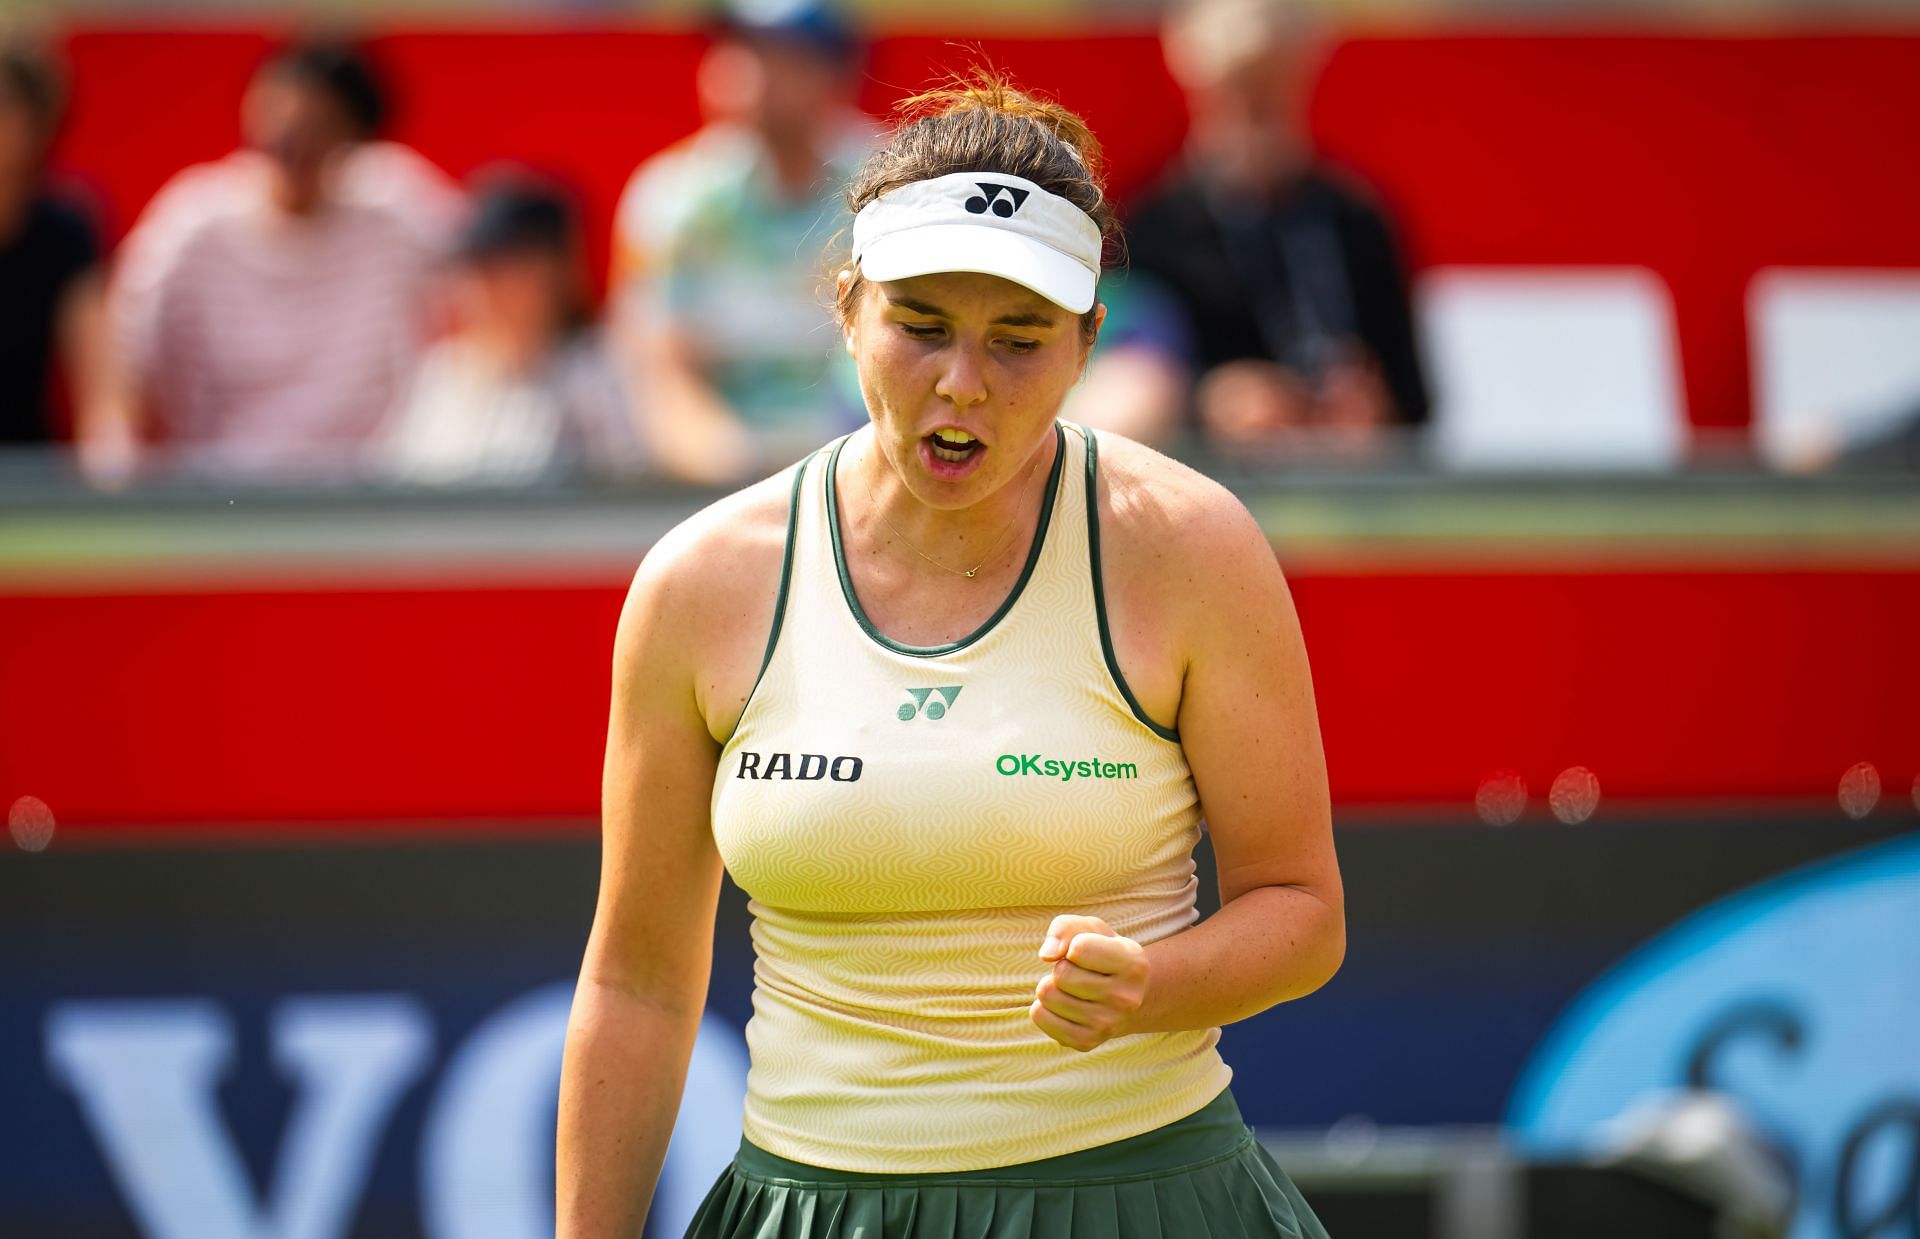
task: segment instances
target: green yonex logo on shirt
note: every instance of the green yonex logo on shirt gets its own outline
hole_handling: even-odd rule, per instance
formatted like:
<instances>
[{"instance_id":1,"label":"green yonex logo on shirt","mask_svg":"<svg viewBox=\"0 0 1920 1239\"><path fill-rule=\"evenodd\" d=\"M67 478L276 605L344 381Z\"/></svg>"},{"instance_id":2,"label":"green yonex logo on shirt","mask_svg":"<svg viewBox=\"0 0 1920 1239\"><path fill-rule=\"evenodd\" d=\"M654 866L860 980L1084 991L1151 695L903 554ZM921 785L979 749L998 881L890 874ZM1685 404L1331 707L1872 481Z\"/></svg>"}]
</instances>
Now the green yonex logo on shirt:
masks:
<instances>
[{"instance_id":1,"label":"green yonex logo on shirt","mask_svg":"<svg viewBox=\"0 0 1920 1239\"><path fill-rule=\"evenodd\" d=\"M905 690L914 700L898 707L897 716L901 721L910 721L922 713L927 719L936 721L944 717L961 691L962 686L948 686L935 688L909 688ZM937 693L941 699L929 702L929 697Z\"/></svg>"},{"instance_id":2,"label":"green yonex logo on shirt","mask_svg":"<svg viewBox=\"0 0 1920 1239\"><path fill-rule=\"evenodd\" d=\"M1134 779L1138 777L1137 763L1128 762L1112 762L1095 759L1057 759L1035 754L1005 754L996 759L996 770L1005 777L1028 776L1058 779L1063 782L1078 778Z\"/></svg>"}]
</instances>

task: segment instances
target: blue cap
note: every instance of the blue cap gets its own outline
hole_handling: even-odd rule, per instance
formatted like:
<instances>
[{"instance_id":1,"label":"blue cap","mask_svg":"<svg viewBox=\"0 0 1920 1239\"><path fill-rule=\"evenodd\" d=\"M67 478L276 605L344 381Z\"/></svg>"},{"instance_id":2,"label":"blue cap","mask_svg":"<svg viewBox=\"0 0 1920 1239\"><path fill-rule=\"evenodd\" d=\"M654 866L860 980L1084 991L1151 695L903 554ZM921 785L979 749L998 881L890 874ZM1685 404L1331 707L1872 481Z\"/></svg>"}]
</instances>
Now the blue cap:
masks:
<instances>
[{"instance_id":1,"label":"blue cap","mask_svg":"<svg viewBox=\"0 0 1920 1239\"><path fill-rule=\"evenodd\" d=\"M851 59L859 50L859 41L852 27L835 5L817 0L727 0L720 20L722 30L738 37L776 40L798 44L834 59Z\"/></svg>"}]
</instances>

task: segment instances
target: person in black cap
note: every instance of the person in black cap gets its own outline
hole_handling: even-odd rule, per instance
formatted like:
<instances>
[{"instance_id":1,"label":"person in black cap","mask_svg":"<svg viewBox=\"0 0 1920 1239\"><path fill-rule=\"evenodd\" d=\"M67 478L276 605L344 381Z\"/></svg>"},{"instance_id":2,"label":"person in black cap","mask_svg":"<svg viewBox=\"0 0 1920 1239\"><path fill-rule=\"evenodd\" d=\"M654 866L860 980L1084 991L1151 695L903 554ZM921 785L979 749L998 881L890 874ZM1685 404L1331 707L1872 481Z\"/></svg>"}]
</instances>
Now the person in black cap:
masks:
<instances>
[{"instance_id":1,"label":"person in black cap","mask_svg":"<svg viewBox=\"0 0 1920 1239\"><path fill-rule=\"evenodd\" d=\"M707 124L691 137L648 160L631 178L616 213L611 286L618 340L635 379L663 470L708 482L736 481L858 422L860 405L852 370L822 304L819 253L847 222L839 192L874 141L874 126L854 105L861 51L852 31L831 7L808 0L743 0L729 9L699 70L700 102Z\"/></svg>"},{"instance_id":2,"label":"person in black cap","mask_svg":"<svg viewBox=\"0 0 1920 1239\"><path fill-rule=\"evenodd\" d=\"M557 477L587 468L623 474L638 470L639 460L622 387L588 315L575 210L565 194L532 178L518 175L493 177L478 191L472 215L456 247L450 278L459 329L430 349L376 447L376 472L414 483L518 484Z\"/></svg>"}]
</instances>

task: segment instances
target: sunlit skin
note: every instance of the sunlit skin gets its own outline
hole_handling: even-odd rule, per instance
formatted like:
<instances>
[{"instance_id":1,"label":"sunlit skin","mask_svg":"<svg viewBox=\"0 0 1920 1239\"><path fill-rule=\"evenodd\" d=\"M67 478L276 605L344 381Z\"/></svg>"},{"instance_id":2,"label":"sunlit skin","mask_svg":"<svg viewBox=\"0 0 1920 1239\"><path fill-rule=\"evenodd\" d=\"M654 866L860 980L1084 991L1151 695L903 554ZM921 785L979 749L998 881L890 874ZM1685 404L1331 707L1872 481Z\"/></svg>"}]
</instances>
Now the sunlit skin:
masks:
<instances>
[{"instance_id":1,"label":"sunlit skin","mask_svg":"<svg viewBox=\"0 0 1920 1239\"><path fill-rule=\"evenodd\" d=\"M920 551L945 563L970 565L1017 521L1031 522L1038 505L1034 501L1056 450L1052 427L1062 402L1084 369L1092 344L1077 315L1018 284L995 276L973 273L943 273L863 286L843 336L856 363L872 429L856 437L842 466L850 507L864 497ZM963 465L937 460L928 436L944 428L970 433L983 444ZM1104 319L1105 307L1096 307L1096 324Z\"/></svg>"}]
</instances>

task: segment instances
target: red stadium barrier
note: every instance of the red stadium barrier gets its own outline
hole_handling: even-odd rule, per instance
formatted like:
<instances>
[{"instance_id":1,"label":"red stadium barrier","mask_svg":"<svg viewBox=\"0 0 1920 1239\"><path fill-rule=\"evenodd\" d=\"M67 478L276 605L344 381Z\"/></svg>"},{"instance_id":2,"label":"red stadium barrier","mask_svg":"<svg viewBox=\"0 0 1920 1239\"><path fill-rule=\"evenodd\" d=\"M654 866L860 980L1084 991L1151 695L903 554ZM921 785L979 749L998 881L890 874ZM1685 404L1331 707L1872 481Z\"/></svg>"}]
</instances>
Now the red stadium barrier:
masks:
<instances>
[{"instance_id":1,"label":"red stadium barrier","mask_svg":"<svg viewBox=\"0 0 1920 1239\"><path fill-rule=\"evenodd\" d=\"M1326 150L1373 181L1393 203L1418 264L1644 264L1672 289L1693 421L1714 427L1748 420L1743 289L1753 270L1769 265L1920 266L1920 163L1903 157L1920 104L1920 36L1648 37L1444 34L1349 38L1332 56L1313 115ZM48 801L63 824L510 818L594 812L617 582L507 585L302 588L247 592L31 593L0 597L0 804L29 793ZM1334 791L1342 807L1467 804L1487 771L1518 769L1538 797L1559 770L1582 764L1599 773L1604 801L1832 795L1842 770L1871 760L1902 799L1920 763L1920 656L1908 629L1920 609L1920 571L1702 566L1631 572L1563 564L1535 572L1468 565L1457 570L1367 574L1318 565L1292 573L1313 656ZM696 33L508 28L387 32L374 42L399 86L400 137L459 175L507 156L551 170L583 192L598 267L617 193L637 161L692 129ZM82 28L66 40L77 89L60 163L93 186L118 229L177 168L231 148L239 90L268 43L259 33ZM876 46L865 102L874 108L977 56L1085 111L1111 150L1116 190L1136 191L1179 145L1183 111L1150 34L1097 32L979 39L976 50L930 36L888 36Z\"/></svg>"},{"instance_id":2,"label":"red stadium barrier","mask_svg":"<svg viewBox=\"0 0 1920 1239\"><path fill-rule=\"evenodd\" d=\"M533 579L519 587L298 588L260 592L8 596L0 601L0 798L31 794L47 802L62 823L229 823L404 819L503 819L595 814L607 705L608 657L623 590L611 583L564 588ZM1911 639L1912 616L1920 615L1920 570L1557 570L1291 574L1306 630L1336 801L1345 808L1450 805L1467 814L1480 778L1499 767L1519 771L1534 796L1528 820L1548 820L1542 800L1558 772L1580 764L1599 775L1604 808L1659 799L1817 797L1831 805L1841 773L1858 761L1874 762L1897 804L1920 770L1920 648Z\"/></svg>"}]
</instances>

